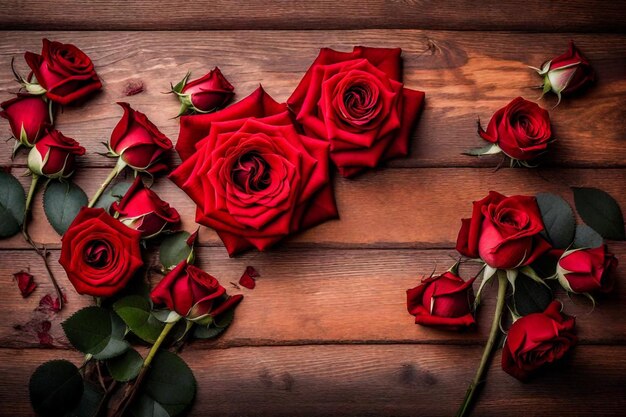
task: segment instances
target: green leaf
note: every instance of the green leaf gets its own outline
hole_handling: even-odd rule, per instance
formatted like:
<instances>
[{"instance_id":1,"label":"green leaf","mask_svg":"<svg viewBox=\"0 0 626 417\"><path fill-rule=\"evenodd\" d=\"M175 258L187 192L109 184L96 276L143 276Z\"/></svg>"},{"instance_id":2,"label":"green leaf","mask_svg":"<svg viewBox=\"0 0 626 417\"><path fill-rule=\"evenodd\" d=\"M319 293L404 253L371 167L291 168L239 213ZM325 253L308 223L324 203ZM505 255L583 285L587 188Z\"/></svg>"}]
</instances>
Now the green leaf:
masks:
<instances>
[{"instance_id":1,"label":"green leaf","mask_svg":"<svg viewBox=\"0 0 626 417\"><path fill-rule=\"evenodd\" d=\"M104 208L108 212L112 203L120 201L132 184L132 182L127 182L123 181L116 184L103 194L98 200L95 206L97 208Z\"/></svg>"},{"instance_id":2,"label":"green leaf","mask_svg":"<svg viewBox=\"0 0 626 417\"><path fill-rule=\"evenodd\" d=\"M596 188L573 187L574 199L577 211L585 223L597 232L604 238L614 240L626 240L626 231L624 227L624 220L623 215L619 206L615 199L607 193Z\"/></svg>"},{"instance_id":3,"label":"green leaf","mask_svg":"<svg viewBox=\"0 0 626 417\"><path fill-rule=\"evenodd\" d=\"M98 408L104 394L98 387L85 381L84 386L83 393L79 403L74 409L67 413L64 417L95 417Z\"/></svg>"},{"instance_id":4,"label":"green leaf","mask_svg":"<svg viewBox=\"0 0 626 417\"><path fill-rule=\"evenodd\" d=\"M579 224L581 225L577 225L573 246L576 248L596 248L602 246L604 242L603 238L594 230L590 227L584 224Z\"/></svg>"},{"instance_id":5,"label":"green leaf","mask_svg":"<svg viewBox=\"0 0 626 417\"><path fill-rule=\"evenodd\" d=\"M513 295L513 297L516 313L522 316L538 312L543 312L553 298L551 290L544 284L537 282L531 278L521 273L520 273L516 280L516 289Z\"/></svg>"},{"instance_id":6,"label":"green leaf","mask_svg":"<svg viewBox=\"0 0 626 417\"><path fill-rule=\"evenodd\" d=\"M71 182L65 182L53 181L48 184L45 190L43 198L44 211L49 222L59 235L63 235L74 219L82 207L88 205L88 199L84 191L78 186Z\"/></svg>"},{"instance_id":7,"label":"green leaf","mask_svg":"<svg viewBox=\"0 0 626 417\"><path fill-rule=\"evenodd\" d=\"M196 382L192 372L185 362L177 355L161 349L156 355L142 387L141 393L145 395L161 405L170 416L175 416L185 411L192 404L196 391Z\"/></svg>"},{"instance_id":8,"label":"green leaf","mask_svg":"<svg viewBox=\"0 0 626 417\"><path fill-rule=\"evenodd\" d=\"M187 239L191 236L187 231L181 231L165 237L162 242L160 248L160 260L165 269L171 269L188 257L192 249L187 243Z\"/></svg>"},{"instance_id":9,"label":"green leaf","mask_svg":"<svg viewBox=\"0 0 626 417\"><path fill-rule=\"evenodd\" d=\"M162 331L164 326L151 312L151 305L148 299L138 295L131 295L118 300L113 306L114 311L119 315L133 333L143 340L149 343L154 343Z\"/></svg>"},{"instance_id":10,"label":"green leaf","mask_svg":"<svg viewBox=\"0 0 626 417\"><path fill-rule=\"evenodd\" d=\"M532 263L531 267L540 278L544 279L553 278L555 275L558 262L558 257L554 256L545 255L540 257Z\"/></svg>"},{"instance_id":11,"label":"green leaf","mask_svg":"<svg viewBox=\"0 0 626 417\"><path fill-rule=\"evenodd\" d=\"M114 313L106 309L100 307L91 306L82 309L78 311L61 324L69 341L76 349L86 354L91 354L97 359L107 359L123 354L129 347L128 342L124 340L126 329L124 322Z\"/></svg>"},{"instance_id":12,"label":"green leaf","mask_svg":"<svg viewBox=\"0 0 626 417\"><path fill-rule=\"evenodd\" d=\"M17 179L12 175L5 172L0 172L0 220L0 238L4 238L12 236L19 232L24 214L26 196L23 188Z\"/></svg>"},{"instance_id":13,"label":"green leaf","mask_svg":"<svg viewBox=\"0 0 626 417\"><path fill-rule=\"evenodd\" d=\"M542 217L545 229L541 234L545 234L554 247L562 249L566 248L570 245L574 238L576 223L573 211L569 204L565 200L559 196L551 193L538 193L536 198Z\"/></svg>"},{"instance_id":14,"label":"green leaf","mask_svg":"<svg viewBox=\"0 0 626 417\"><path fill-rule=\"evenodd\" d=\"M54 360L45 363L38 367L32 375L30 379L29 386L30 400L33 408L38 415L46 417L54 417L61 416L74 409L81 399L84 387L82 379L77 367L71 363L65 360ZM6 403L3 407L7 407Z\"/></svg>"},{"instance_id":15,"label":"green leaf","mask_svg":"<svg viewBox=\"0 0 626 417\"><path fill-rule=\"evenodd\" d=\"M131 413L135 417L170 417L167 411L157 402L153 399L146 395L140 395L133 403L130 408Z\"/></svg>"},{"instance_id":16,"label":"green leaf","mask_svg":"<svg viewBox=\"0 0 626 417\"><path fill-rule=\"evenodd\" d=\"M475 148L474 148L467 151L462 154L473 156L477 156L490 155L497 154L502 152L501 148L496 144L489 144L483 147Z\"/></svg>"},{"instance_id":17,"label":"green leaf","mask_svg":"<svg viewBox=\"0 0 626 417\"><path fill-rule=\"evenodd\" d=\"M214 338L218 336L222 333L229 327L232 322L234 318L235 310L231 309L221 314L218 318L213 320L208 326L201 326L199 325L194 328L194 332L193 337L199 339L209 339Z\"/></svg>"},{"instance_id":18,"label":"green leaf","mask_svg":"<svg viewBox=\"0 0 626 417\"><path fill-rule=\"evenodd\" d=\"M110 374L116 380L122 382L130 381L138 376L143 364L143 357L134 349L130 348L123 354L114 358L107 360L106 364Z\"/></svg>"}]
</instances>

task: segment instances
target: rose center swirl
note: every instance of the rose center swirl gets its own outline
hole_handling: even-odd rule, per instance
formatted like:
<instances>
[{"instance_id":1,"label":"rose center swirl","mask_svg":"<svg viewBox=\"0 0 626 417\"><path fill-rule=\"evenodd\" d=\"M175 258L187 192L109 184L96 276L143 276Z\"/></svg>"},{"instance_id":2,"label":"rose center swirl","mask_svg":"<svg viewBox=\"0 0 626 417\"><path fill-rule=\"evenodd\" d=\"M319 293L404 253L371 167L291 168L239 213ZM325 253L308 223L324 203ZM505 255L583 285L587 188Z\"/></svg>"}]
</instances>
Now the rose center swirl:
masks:
<instances>
[{"instance_id":1,"label":"rose center swirl","mask_svg":"<svg viewBox=\"0 0 626 417\"><path fill-rule=\"evenodd\" d=\"M344 117L354 120L370 120L377 108L377 95L372 91L372 87L366 83L355 83L350 86L344 91L343 98L343 103Z\"/></svg>"},{"instance_id":2,"label":"rose center swirl","mask_svg":"<svg viewBox=\"0 0 626 417\"><path fill-rule=\"evenodd\" d=\"M248 152L237 159L232 171L232 179L236 186L247 192L257 192L262 191L269 187L271 181L270 174L270 166L260 154L256 152Z\"/></svg>"},{"instance_id":3,"label":"rose center swirl","mask_svg":"<svg viewBox=\"0 0 626 417\"><path fill-rule=\"evenodd\" d=\"M85 246L84 259L85 263L96 269L103 269L111 263L113 255L113 249L111 245L108 241L100 240L92 240Z\"/></svg>"}]
</instances>

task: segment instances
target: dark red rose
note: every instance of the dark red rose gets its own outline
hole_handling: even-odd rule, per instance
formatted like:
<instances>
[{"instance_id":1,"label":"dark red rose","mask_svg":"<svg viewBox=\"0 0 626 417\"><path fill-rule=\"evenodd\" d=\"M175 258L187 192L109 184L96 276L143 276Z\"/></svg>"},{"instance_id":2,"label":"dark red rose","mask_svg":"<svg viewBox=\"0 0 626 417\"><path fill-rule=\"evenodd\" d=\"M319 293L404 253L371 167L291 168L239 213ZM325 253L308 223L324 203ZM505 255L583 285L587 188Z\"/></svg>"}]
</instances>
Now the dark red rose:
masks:
<instances>
[{"instance_id":1,"label":"dark red rose","mask_svg":"<svg viewBox=\"0 0 626 417\"><path fill-rule=\"evenodd\" d=\"M117 156L126 164L136 171L144 171L155 172L163 170L168 168L159 161L164 157L165 153L172 148L172 144L169 138L159 131L157 127L142 113L132 109L128 103L119 102L118 104L124 109L124 114L122 118L115 127L111 135L109 143L109 148L112 155Z\"/></svg>"},{"instance_id":2,"label":"dark red rose","mask_svg":"<svg viewBox=\"0 0 626 417\"><path fill-rule=\"evenodd\" d=\"M216 229L230 255L252 247L264 250L291 233L308 228L338 215L328 173L328 143L298 134L293 126L285 105L277 103L260 88L243 100L217 113L182 117L177 149L184 162L170 175L172 181L185 191L197 205L196 222Z\"/></svg>"},{"instance_id":3,"label":"dark red rose","mask_svg":"<svg viewBox=\"0 0 626 417\"><path fill-rule=\"evenodd\" d=\"M118 202L114 202L111 206L111 213L120 221L127 226L141 232L143 238L147 239L155 236L166 230L171 230L180 224L180 214L166 202L161 199L154 191L145 187L141 178L138 175L135 180L122 199Z\"/></svg>"},{"instance_id":4,"label":"dark red rose","mask_svg":"<svg viewBox=\"0 0 626 417\"><path fill-rule=\"evenodd\" d=\"M530 264L540 256L552 248L539 234L544 228L542 218L535 198L528 196L516 196L506 197L492 190L488 196L481 200L473 203L473 211L471 219L462 219L462 226L459 232L456 249L463 255L473 258L480 258L493 268L508 269Z\"/></svg>"},{"instance_id":5,"label":"dark red rose","mask_svg":"<svg viewBox=\"0 0 626 417\"><path fill-rule=\"evenodd\" d=\"M614 287L614 281L612 278L612 273L617 266L618 262L617 258L612 254L607 252L606 246L602 246L597 248L577 249L566 251L561 257L558 263L557 270L557 276L560 284L568 291L578 293L587 293L596 291L601 292L609 292Z\"/></svg>"},{"instance_id":6,"label":"dark red rose","mask_svg":"<svg viewBox=\"0 0 626 417\"><path fill-rule=\"evenodd\" d=\"M572 41L570 41L568 49L565 53L544 63L541 69L536 68L537 72L544 77L543 89L544 93L551 91L559 96L559 102L562 94L571 94L583 89L595 81L595 72L588 61L578 49Z\"/></svg>"},{"instance_id":7,"label":"dark red rose","mask_svg":"<svg viewBox=\"0 0 626 417\"><path fill-rule=\"evenodd\" d=\"M357 46L349 53L340 52L324 47L288 101L289 106L307 135L330 141L330 156L342 175L348 178L389 159L407 155L411 133L423 105L424 92L404 88L402 82L401 49L371 48Z\"/></svg>"},{"instance_id":8,"label":"dark red rose","mask_svg":"<svg viewBox=\"0 0 626 417\"><path fill-rule=\"evenodd\" d=\"M509 157L517 160L524 161L533 159L546 151L548 145L551 141L551 129L549 113L535 103L526 100L521 97L517 97L506 106L498 110L491 118L486 131L479 125L478 133L484 140L496 144Z\"/></svg>"},{"instance_id":9,"label":"dark red rose","mask_svg":"<svg viewBox=\"0 0 626 417\"><path fill-rule=\"evenodd\" d=\"M84 155L86 149L73 139L65 136L57 130L49 130L34 146L30 151L28 157L28 167L33 174L45 176L49 178L67 178L73 174L75 166L75 156Z\"/></svg>"},{"instance_id":10,"label":"dark red rose","mask_svg":"<svg viewBox=\"0 0 626 417\"><path fill-rule=\"evenodd\" d=\"M187 75L173 90L177 95L181 103L181 107L180 114L184 114L189 109L195 112L202 113L212 112L224 106L234 95L234 88L223 75L217 66L213 70L201 78L188 82L189 72Z\"/></svg>"},{"instance_id":11,"label":"dark red rose","mask_svg":"<svg viewBox=\"0 0 626 417\"><path fill-rule=\"evenodd\" d=\"M43 38L43 46L41 55L30 52L25 52L25 59L40 85L46 89L46 95L49 99L62 105L67 105L86 96L92 92L100 89L102 85L95 71L92 61L83 51L71 44L64 44Z\"/></svg>"},{"instance_id":12,"label":"dark red rose","mask_svg":"<svg viewBox=\"0 0 626 417\"><path fill-rule=\"evenodd\" d=\"M1 103L2 111L0 111L0 116L8 120L14 137L24 146L32 147L40 137L44 134L46 130L52 126L48 104L40 97L29 94L18 94L15 98Z\"/></svg>"},{"instance_id":13,"label":"dark red rose","mask_svg":"<svg viewBox=\"0 0 626 417\"><path fill-rule=\"evenodd\" d=\"M410 314L414 315L417 324L451 330L458 330L475 327L475 320L472 312L473 308L474 297L472 285L475 278L465 281L452 272L447 272L439 276L426 278L417 287L407 290L407 308Z\"/></svg>"},{"instance_id":14,"label":"dark red rose","mask_svg":"<svg viewBox=\"0 0 626 417\"><path fill-rule=\"evenodd\" d=\"M543 313L532 313L517 320L510 327L502 352L502 366L503 370L521 381L527 381L534 372L545 364L552 363L562 358L569 349L574 346L577 340L575 333L575 319L560 312L562 307L561 303L555 300L546 309Z\"/></svg>"},{"instance_id":15,"label":"dark red rose","mask_svg":"<svg viewBox=\"0 0 626 417\"><path fill-rule=\"evenodd\" d=\"M104 209L88 208L82 208L62 238L62 246L59 262L65 270L70 281L78 293L101 297L109 297L123 289L134 274L143 264L141 256L140 245L141 233L126 226L106 213Z\"/></svg>"},{"instance_id":16,"label":"dark red rose","mask_svg":"<svg viewBox=\"0 0 626 417\"><path fill-rule=\"evenodd\" d=\"M157 305L165 305L168 309L192 320L197 320L209 316L215 318L220 314L234 307L243 299L243 295L227 296L225 288L214 277L198 268L184 261L179 264L163 278L151 292L152 301Z\"/></svg>"},{"instance_id":17,"label":"dark red rose","mask_svg":"<svg viewBox=\"0 0 626 417\"><path fill-rule=\"evenodd\" d=\"M25 271L21 271L13 274L14 278L17 282L19 290L23 298L27 297L36 289L37 285L34 281L33 276L29 273Z\"/></svg>"}]
</instances>

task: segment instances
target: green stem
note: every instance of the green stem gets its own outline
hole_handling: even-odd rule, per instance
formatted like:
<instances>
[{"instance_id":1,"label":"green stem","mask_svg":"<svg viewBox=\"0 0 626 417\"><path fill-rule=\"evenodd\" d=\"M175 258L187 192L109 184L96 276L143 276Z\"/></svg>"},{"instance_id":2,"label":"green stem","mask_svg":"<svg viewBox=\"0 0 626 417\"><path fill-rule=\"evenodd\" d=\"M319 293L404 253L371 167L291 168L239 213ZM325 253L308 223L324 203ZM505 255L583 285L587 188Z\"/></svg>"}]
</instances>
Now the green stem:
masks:
<instances>
[{"instance_id":1,"label":"green stem","mask_svg":"<svg viewBox=\"0 0 626 417\"><path fill-rule=\"evenodd\" d=\"M93 196L89 202L88 207L90 208L94 206L101 196L102 194L111 182L122 170L125 166L125 163L120 163L121 159L120 159L117 164L109 174L105 180Z\"/></svg>"},{"instance_id":2,"label":"green stem","mask_svg":"<svg viewBox=\"0 0 626 417\"><path fill-rule=\"evenodd\" d=\"M505 272L498 270L498 287L497 302L493 320L488 339L478 369L474 378L467 391L463 402L456 415L458 417L463 417L468 416L478 388L484 383L484 376L499 332L501 316L504 308L506 293L508 282Z\"/></svg>"},{"instance_id":3,"label":"green stem","mask_svg":"<svg viewBox=\"0 0 626 417\"><path fill-rule=\"evenodd\" d=\"M143 368L148 368L150 365L156 353L167 336L172 329L178 321L166 323L163 329L154 344L151 348L143 363Z\"/></svg>"},{"instance_id":4,"label":"green stem","mask_svg":"<svg viewBox=\"0 0 626 417\"><path fill-rule=\"evenodd\" d=\"M32 172L32 177L31 182L26 201L22 224L22 232L26 240L28 235L27 230L27 223L29 215L31 210L32 200L36 190L38 181L40 177L36 174Z\"/></svg>"}]
</instances>

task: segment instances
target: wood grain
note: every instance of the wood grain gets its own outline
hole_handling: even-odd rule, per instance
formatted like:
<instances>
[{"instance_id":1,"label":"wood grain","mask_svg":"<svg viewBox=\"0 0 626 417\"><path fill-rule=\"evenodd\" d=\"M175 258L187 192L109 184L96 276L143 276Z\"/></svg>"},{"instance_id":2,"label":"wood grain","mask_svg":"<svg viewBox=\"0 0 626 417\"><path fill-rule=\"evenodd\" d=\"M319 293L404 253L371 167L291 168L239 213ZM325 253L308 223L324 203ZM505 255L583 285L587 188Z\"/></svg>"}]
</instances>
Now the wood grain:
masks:
<instances>
[{"instance_id":1,"label":"wood grain","mask_svg":"<svg viewBox=\"0 0 626 417\"><path fill-rule=\"evenodd\" d=\"M96 154L105 150L101 143L107 140L122 113L115 101L128 101L137 109L144 112L174 141L178 135L178 121L172 118L178 111L178 102L172 95L162 95L189 70L198 78L217 64L236 87L238 101L262 84L278 100L287 100L320 48L326 46L346 50L358 44L404 48L405 86L426 91L426 106L414 135L410 157L393 161L390 165L398 167L464 167L471 166L496 167L500 161L500 156L479 158L462 155L467 149L484 144L476 133L476 121L479 117L485 125L495 111L519 95L535 101L540 91L531 89L541 81L526 65L538 66L545 60L563 52L572 37L590 59L598 73L599 82L582 97L566 100L550 113L557 141L542 165L561 167L626 167L626 111L623 104L626 99L626 35L593 35L418 31L414 30L364 30L359 31L246 31L202 32L4 32L0 44L0 79L0 98L7 98L17 88L10 71L11 58L16 57L16 64L25 74L28 70L20 57L25 50L40 51L42 36L74 43L91 56L104 83L104 89L79 107L67 107L57 118L57 127L67 135L76 139L87 148L88 155L83 158L85 166L112 166L114 161ZM144 82L145 92L127 98L123 92L130 81ZM0 143L0 165L8 165L12 142ZM1 138L10 136L8 124L3 118L0 124ZM545 108L553 108L554 99L540 101ZM22 153L15 162L24 166L27 157Z\"/></svg>"},{"instance_id":2,"label":"wood grain","mask_svg":"<svg viewBox=\"0 0 626 417\"><path fill-rule=\"evenodd\" d=\"M193 350L183 352L183 357L193 370L198 383L197 398L189 416L205 416L210 409L212 415L229 416L410 416L423 415L436 417L453 415L461 400L480 358L481 348L477 346L440 346L391 345L387 346L318 346L222 349L199 354ZM523 384L503 372L499 364L499 351L494 357L486 385L474 414L478 416L519 416L538 415L621 416L626 405L623 387L626 382L626 347L577 346L569 357L528 384ZM77 364L81 359L78 354L58 351L0 349L0 392L0 416L20 417L33 415L28 400L27 382L33 370L44 361L63 356Z\"/></svg>"},{"instance_id":3,"label":"wood grain","mask_svg":"<svg viewBox=\"0 0 626 417\"><path fill-rule=\"evenodd\" d=\"M349 0L340 2L328 0L282 0L233 2L226 0L163 0L155 8L153 2L143 0L92 0L87 3L76 0L58 0L54 2L26 2L18 0L4 0L0 26L10 29L80 30L196 30L237 29L344 29L367 28L409 28L475 30L530 30L551 32L594 31L625 31L626 12L621 2L603 2L600 8L596 1L576 1L558 0L547 3L537 0L521 2L512 0L496 1L492 0L482 1L479 8L473 1L395 0Z\"/></svg>"},{"instance_id":4,"label":"wood grain","mask_svg":"<svg viewBox=\"0 0 626 417\"><path fill-rule=\"evenodd\" d=\"M195 344L199 348L268 345L338 344L439 343L477 344L486 341L495 302L495 288L487 287L478 319L477 332L461 333L440 331L416 325L406 310L406 289L416 286L421 276L428 275L435 270L441 273L451 266L457 254L452 250L375 250L315 249L280 251L264 254L250 254L232 260L219 248L200 248L197 258L199 266L216 276L231 294L243 293L246 299L237 309L237 316L230 330L215 342ZM40 259L30 251L0 251L0 276L5 284L0 287L0 317L6 317L0 323L0 347L36 347L40 345L35 329L42 320L50 321L54 347L69 347L59 323L81 308L93 304L91 297L79 296L66 278L64 271L57 263L59 251L54 250L49 257L54 271L68 298L67 308L58 314L43 314L35 310L41 297L52 292ZM583 297L569 298L561 292L557 293L568 313L577 316L577 330L582 343L626 344L626 290L624 268L620 267L615 274L618 285L612 294L598 299L598 306L594 309L589 301ZM29 299L21 299L16 284L9 281L13 273L28 266L39 286ZM248 264L254 266L262 275L253 291L234 288L230 283L236 283ZM610 246L618 258L626 260L626 243L617 243ZM477 265L465 265L462 269L463 276L470 279L477 271ZM153 285L160 279L159 274L152 274Z\"/></svg>"}]
</instances>

